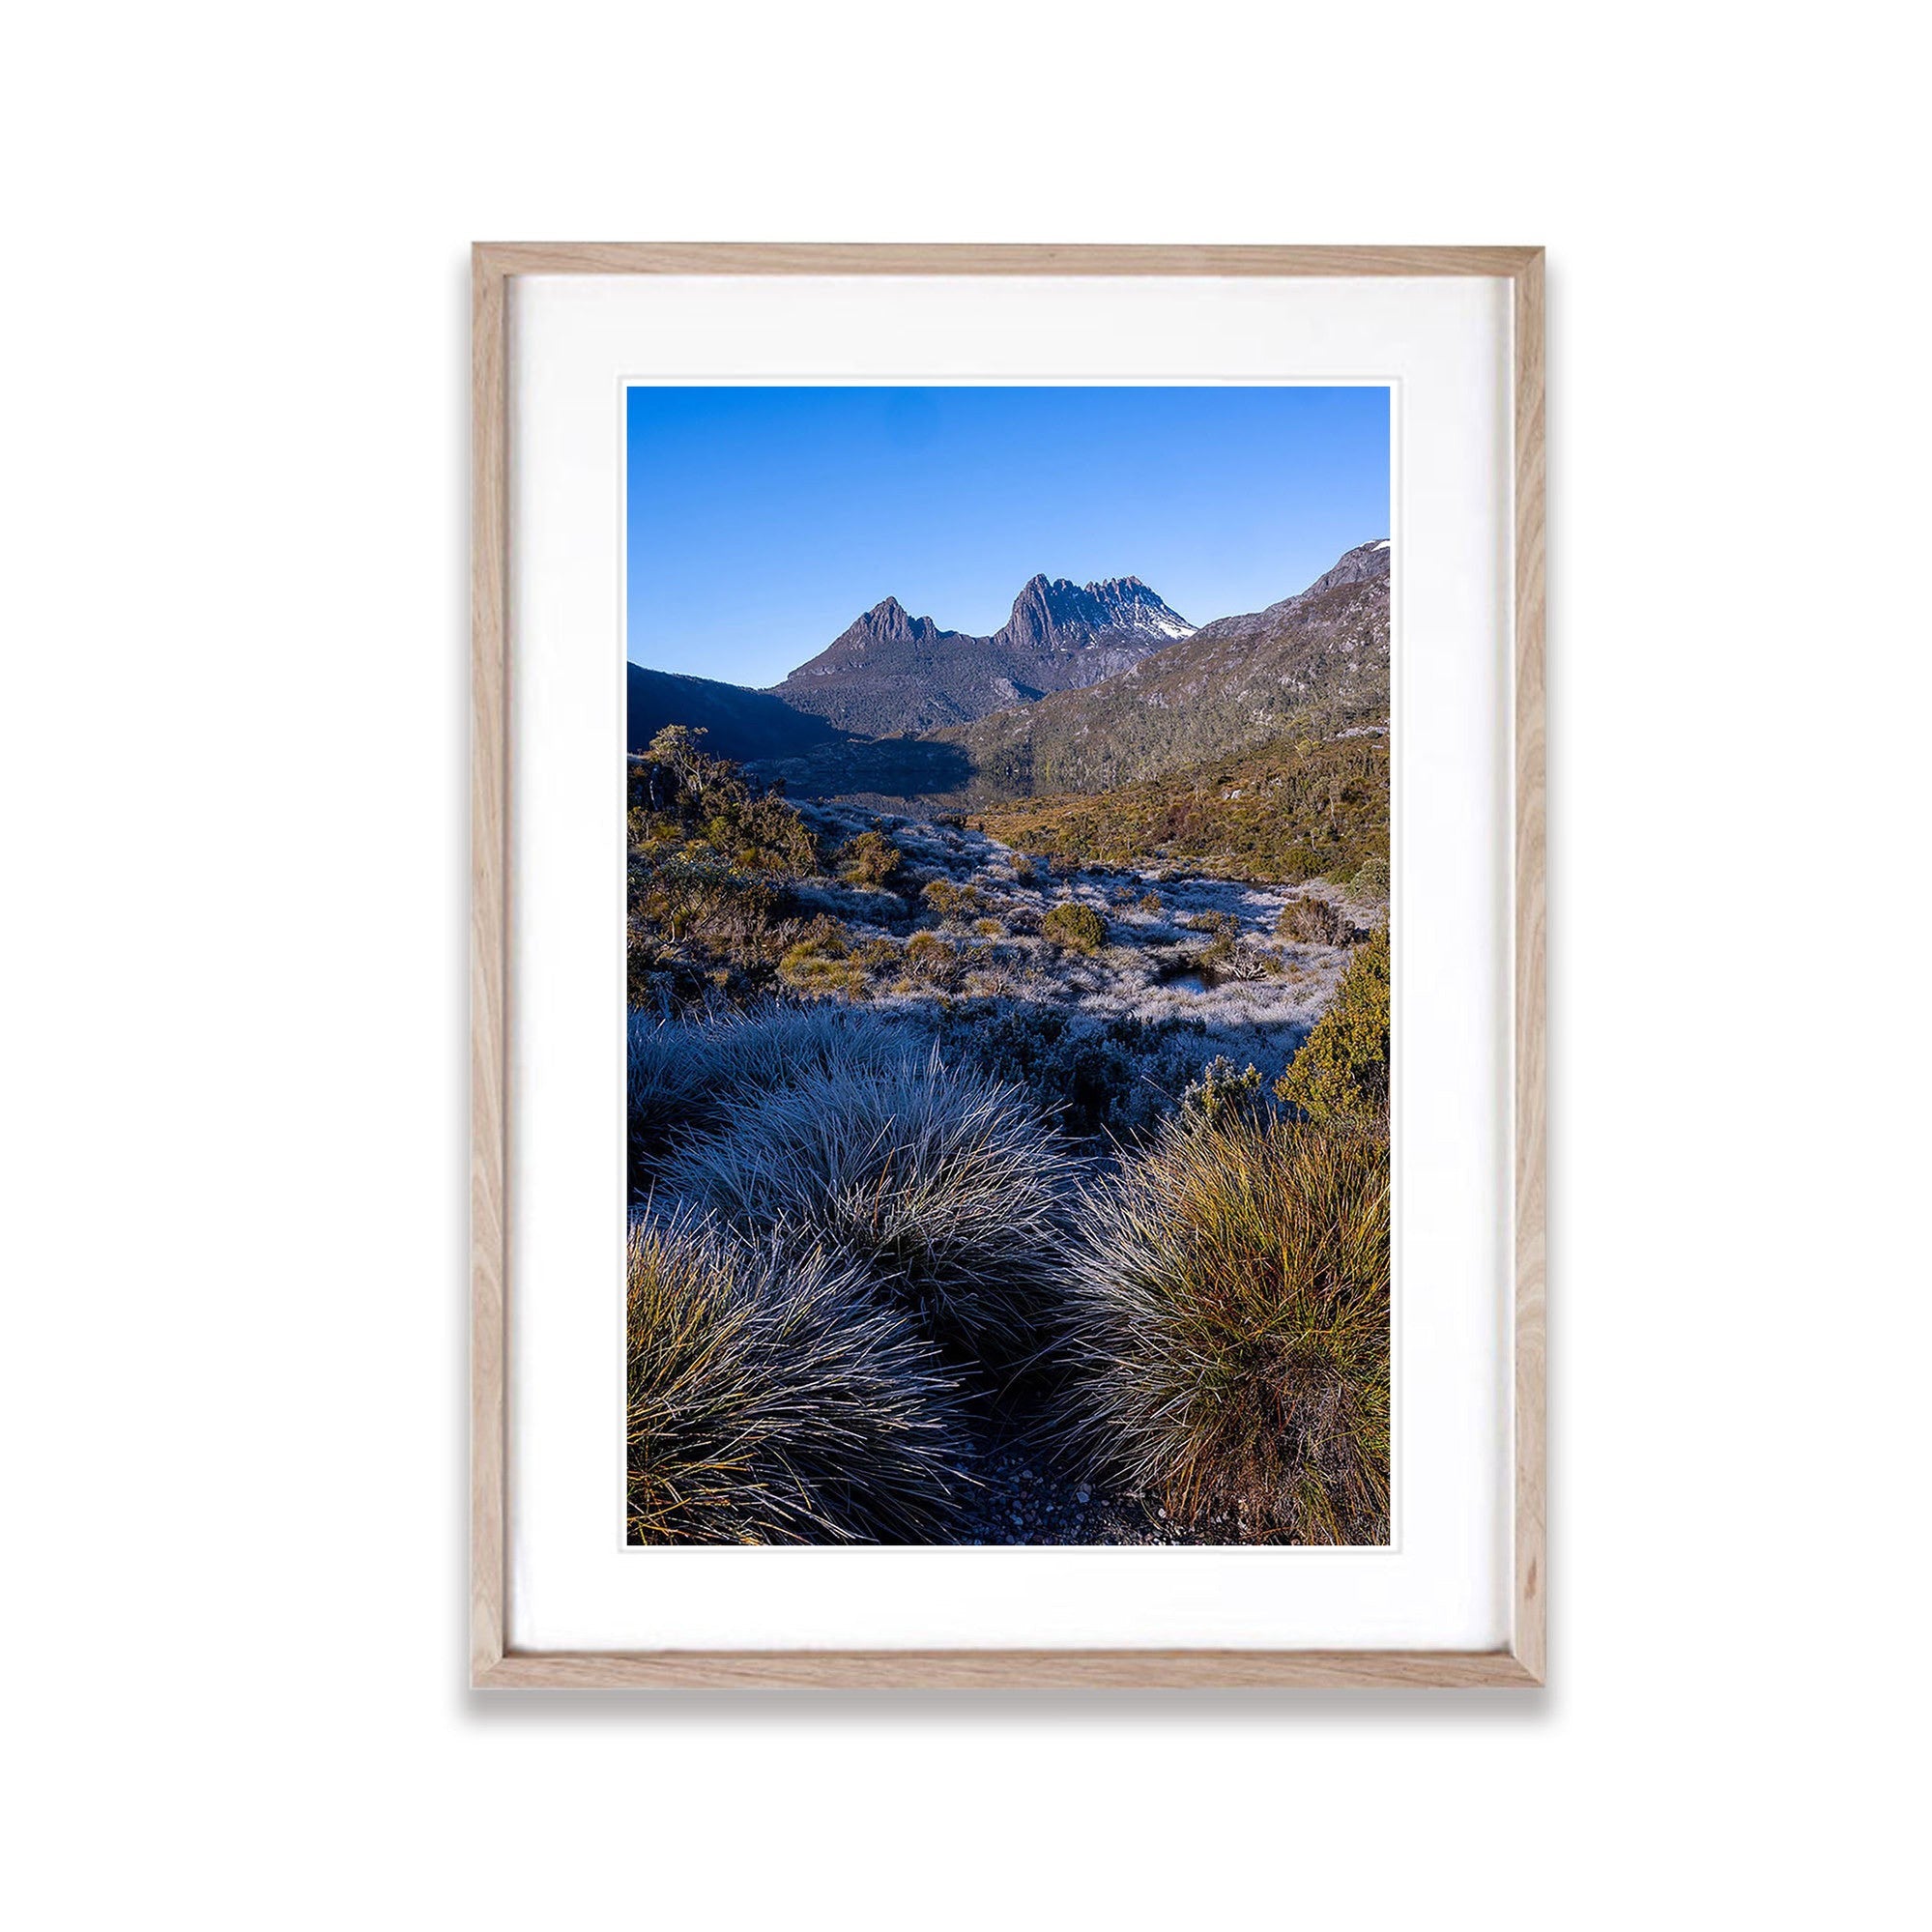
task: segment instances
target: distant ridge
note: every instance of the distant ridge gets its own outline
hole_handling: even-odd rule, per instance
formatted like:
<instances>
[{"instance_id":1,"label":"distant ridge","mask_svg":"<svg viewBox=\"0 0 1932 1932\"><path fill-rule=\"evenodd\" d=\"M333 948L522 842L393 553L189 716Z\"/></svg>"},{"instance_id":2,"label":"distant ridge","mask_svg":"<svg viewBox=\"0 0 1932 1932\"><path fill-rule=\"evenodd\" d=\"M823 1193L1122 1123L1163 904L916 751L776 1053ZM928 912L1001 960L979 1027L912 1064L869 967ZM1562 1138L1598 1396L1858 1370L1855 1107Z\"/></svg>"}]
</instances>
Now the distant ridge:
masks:
<instances>
[{"instance_id":1,"label":"distant ridge","mask_svg":"<svg viewBox=\"0 0 1932 1932\"><path fill-rule=\"evenodd\" d=\"M711 755L740 762L798 756L845 741L846 735L822 720L802 714L768 694L711 679L652 670L631 663L627 665L627 749L640 753L665 724L679 723L707 732L705 748Z\"/></svg>"}]
</instances>

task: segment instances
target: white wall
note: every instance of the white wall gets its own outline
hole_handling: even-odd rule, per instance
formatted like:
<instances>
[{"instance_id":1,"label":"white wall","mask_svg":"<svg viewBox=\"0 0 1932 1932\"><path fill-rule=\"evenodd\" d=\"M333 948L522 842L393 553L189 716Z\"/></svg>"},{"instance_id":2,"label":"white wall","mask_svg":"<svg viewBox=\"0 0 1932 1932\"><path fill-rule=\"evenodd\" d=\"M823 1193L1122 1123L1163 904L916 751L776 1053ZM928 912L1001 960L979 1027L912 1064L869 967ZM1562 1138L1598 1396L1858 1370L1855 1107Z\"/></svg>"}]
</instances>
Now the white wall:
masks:
<instances>
[{"instance_id":1,"label":"white wall","mask_svg":"<svg viewBox=\"0 0 1932 1932\"><path fill-rule=\"evenodd\" d=\"M812 1894L852 1923L991 1923L1892 1922L1922 1786L1920 1419L1928 1267L1908 1206L1924 1196L1923 845L1925 306L1906 166L1923 159L1904 9L1847 3L1787 29L1768 10L997 5L972 7L41 8L12 24L0 148L8 192L4 449L4 1070L6 1741L21 1784L4 1884L19 1923L377 1924L795 1923ZM467 242L473 237L1544 242L1551 253L1555 1133L1553 1687L1543 1696L739 1700L472 1696L462 1687Z\"/></svg>"}]
</instances>

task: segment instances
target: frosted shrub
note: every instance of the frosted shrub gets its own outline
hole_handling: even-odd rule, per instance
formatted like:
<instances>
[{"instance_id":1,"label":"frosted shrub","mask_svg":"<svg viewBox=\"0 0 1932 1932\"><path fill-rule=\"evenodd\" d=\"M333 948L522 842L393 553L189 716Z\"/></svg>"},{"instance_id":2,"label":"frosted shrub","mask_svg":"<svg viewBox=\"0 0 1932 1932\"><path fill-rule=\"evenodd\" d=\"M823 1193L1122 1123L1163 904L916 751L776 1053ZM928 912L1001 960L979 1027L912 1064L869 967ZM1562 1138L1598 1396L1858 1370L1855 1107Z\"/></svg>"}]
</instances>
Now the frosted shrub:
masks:
<instances>
[{"instance_id":1,"label":"frosted shrub","mask_svg":"<svg viewBox=\"0 0 1932 1932\"><path fill-rule=\"evenodd\" d=\"M1347 889L1350 898L1359 902L1387 901L1391 888L1391 873L1387 861L1382 859L1370 859L1361 866L1350 880Z\"/></svg>"},{"instance_id":2,"label":"frosted shrub","mask_svg":"<svg viewBox=\"0 0 1932 1932\"><path fill-rule=\"evenodd\" d=\"M1252 1063L1238 1071L1233 1061L1224 1054L1215 1056L1182 1093L1182 1111L1185 1116L1211 1121L1234 1110L1253 1110L1261 1104L1263 1085L1261 1072Z\"/></svg>"}]
</instances>

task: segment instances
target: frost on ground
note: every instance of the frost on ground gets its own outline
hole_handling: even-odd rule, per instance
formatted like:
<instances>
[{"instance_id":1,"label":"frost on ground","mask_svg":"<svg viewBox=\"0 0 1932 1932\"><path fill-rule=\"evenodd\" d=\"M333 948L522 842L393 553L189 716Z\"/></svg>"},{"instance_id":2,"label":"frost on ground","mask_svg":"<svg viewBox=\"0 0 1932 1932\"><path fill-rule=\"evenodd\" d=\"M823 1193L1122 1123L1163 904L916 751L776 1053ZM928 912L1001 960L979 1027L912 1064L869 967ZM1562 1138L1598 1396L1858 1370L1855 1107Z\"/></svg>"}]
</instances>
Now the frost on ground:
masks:
<instances>
[{"instance_id":1,"label":"frost on ground","mask_svg":"<svg viewBox=\"0 0 1932 1932\"><path fill-rule=\"evenodd\" d=\"M891 889L858 886L832 878L799 882L799 899L852 927L872 941L870 998L881 1008L925 1006L937 989L953 995L1004 998L1060 1010L1076 1021L1132 1021L1165 1031L1186 1029L1191 1054L1201 1062L1220 1054L1277 1068L1290 1055L1327 1004L1348 958L1349 946L1296 943L1276 934L1283 907L1295 897L1343 899L1335 887L1255 884L1154 867L1070 868L1022 853L968 826L893 816L850 803L800 806L822 848L835 851L870 830L890 840L905 863ZM1046 929L1052 909L1067 903L1090 908L1104 922L1105 937L1090 953L1057 943ZM1374 907L1344 907L1357 931L1365 932L1379 914ZM909 948L901 974L888 948Z\"/></svg>"},{"instance_id":2,"label":"frost on ground","mask_svg":"<svg viewBox=\"0 0 1932 1932\"><path fill-rule=\"evenodd\" d=\"M882 1423L818 1483L826 1536L1006 1543L1153 1543L1245 1541L1246 1519L1190 1506L1083 1432L1074 1388L1092 1369L1076 1333L1073 1271L1101 1190L1160 1148L1255 1115L1280 1125L1282 1076L1386 909L1324 883L1289 886L1209 876L1168 862L1090 866L1023 851L961 822L895 814L853 803L725 799L674 842L649 812L633 819L628 1093L632 1251L664 1263L632 1272L632 1362L631 1501L640 1538L711 1540L716 1526L665 1514L685 1491L664 1477L662 1442L696 1444L702 1466L758 1450L733 1419L763 1390L779 1454L759 1485L795 1475L788 1429L801 1418L846 1432L854 1414ZM888 1521L855 1512L869 1482L887 1485ZM851 1300L865 1347L819 1315ZM785 1516L745 1533L787 1540L808 1531ZM800 1380L793 1332L817 1350ZM771 1347L745 1310L773 1314Z\"/></svg>"}]
</instances>

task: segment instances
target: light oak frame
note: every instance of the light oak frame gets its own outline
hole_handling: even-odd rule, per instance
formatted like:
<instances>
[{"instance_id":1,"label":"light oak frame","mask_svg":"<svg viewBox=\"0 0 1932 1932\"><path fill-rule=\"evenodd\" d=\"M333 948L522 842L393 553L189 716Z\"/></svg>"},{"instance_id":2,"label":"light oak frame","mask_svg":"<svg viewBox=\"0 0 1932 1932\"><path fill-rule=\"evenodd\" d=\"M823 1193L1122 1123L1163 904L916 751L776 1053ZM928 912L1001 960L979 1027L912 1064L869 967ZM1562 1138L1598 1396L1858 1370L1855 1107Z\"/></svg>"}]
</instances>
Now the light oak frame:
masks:
<instances>
[{"instance_id":1,"label":"light oak frame","mask_svg":"<svg viewBox=\"0 0 1932 1932\"><path fill-rule=\"evenodd\" d=\"M473 248L472 1684L480 1687L1536 1687L1545 1681L1545 752L1544 752L1544 536L1543 253L1540 247L864 245L865 245L478 244ZM1510 1643L1494 1652L1254 1651L1253 1649L518 1653L505 1648L507 1225L512 1201L507 1087L510 983L507 285L520 274L1482 276L1508 280L1514 290L1514 1600Z\"/></svg>"}]
</instances>

